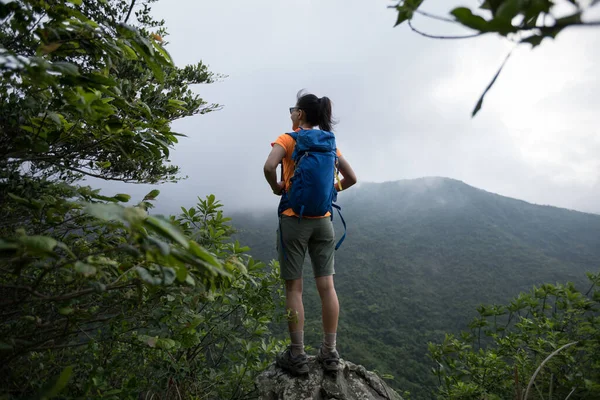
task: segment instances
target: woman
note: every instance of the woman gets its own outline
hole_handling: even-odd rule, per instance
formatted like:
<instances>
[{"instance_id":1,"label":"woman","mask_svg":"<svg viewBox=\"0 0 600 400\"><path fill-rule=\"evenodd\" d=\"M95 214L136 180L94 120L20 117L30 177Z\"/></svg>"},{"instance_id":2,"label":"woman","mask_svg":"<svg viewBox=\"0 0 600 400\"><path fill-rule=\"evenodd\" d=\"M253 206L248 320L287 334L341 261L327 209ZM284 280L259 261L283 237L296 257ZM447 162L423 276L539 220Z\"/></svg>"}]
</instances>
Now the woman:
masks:
<instances>
[{"instance_id":1,"label":"woman","mask_svg":"<svg viewBox=\"0 0 600 400\"><path fill-rule=\"evenodd\" d=\"M336 339L339 311L339 304L333 281L334 268L335 235L329 211L321 216L299 218L292 208L280 207L280 232L278 232L278 252L282 278L285 282L286 306L289 314L288 325L292 345L276 358L277 365L295 375L303 375L308 373L307 357L304 350L304 311L302 299L303 282L302 275L302 268L307 249L310 256L317 288L322 302L322 317L324 333L323 341L317 357L326 371L337 371L339 364L339 355L336 349ZM264 167L265 178L276 195L281 195L290 189L290 183L295 167L292 157L296 142L290 134L283 134L276 139ZM332 102L326 97L319 98L315 95L298 92L296 105L290 109L293 130L297 132L304 130L313 130L317 125L321 131L332 132ZM335 185L337 191L344 190L355 184L357 180L353 170L338 148L336 151L338 159L338 169L344 178ZM283 162L283 181L277 182L277 166Z\"/></svg>"}]
</instances>

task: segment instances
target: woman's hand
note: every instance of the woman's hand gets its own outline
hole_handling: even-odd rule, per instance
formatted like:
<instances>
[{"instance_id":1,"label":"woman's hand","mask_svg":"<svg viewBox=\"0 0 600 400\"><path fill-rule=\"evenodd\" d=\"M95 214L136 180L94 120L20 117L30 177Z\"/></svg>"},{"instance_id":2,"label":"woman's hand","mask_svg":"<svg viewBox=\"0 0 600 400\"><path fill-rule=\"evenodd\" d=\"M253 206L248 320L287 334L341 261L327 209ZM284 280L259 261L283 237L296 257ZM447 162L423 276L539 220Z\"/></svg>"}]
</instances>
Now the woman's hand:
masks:
<instances>
[{"instance_id":1,"label":"woman's hand","mask_svg":"<svg viewBox=\"0 0 600 400\"><path fill-rule=\"evenodd\" d=\"M285 183L282 181L281 181L276 184L278 185L272 188L274 194L280 196L284 192L285 188Z\"/></svg>"}]
</instances>

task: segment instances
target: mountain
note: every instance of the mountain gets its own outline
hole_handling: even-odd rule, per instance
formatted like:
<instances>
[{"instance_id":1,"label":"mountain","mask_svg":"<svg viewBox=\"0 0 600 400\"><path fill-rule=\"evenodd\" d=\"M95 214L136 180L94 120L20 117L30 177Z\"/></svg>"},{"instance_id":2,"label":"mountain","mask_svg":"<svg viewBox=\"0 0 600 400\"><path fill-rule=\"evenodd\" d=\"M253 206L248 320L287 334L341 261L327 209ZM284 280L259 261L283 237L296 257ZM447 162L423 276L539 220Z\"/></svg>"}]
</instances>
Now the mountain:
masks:
<instances>
[{"instance_id":1,"label":"mountain","mask_svg":"<svg viewBox=\"0 0 600 400\"><path fill-rule=\"evenodd\" d=\"M578 285L585 283L585 272L600 267L600 216L547 206L541 206L487 192L449 178L422 178L392 182L363 184L340 194L339 201L348 225L347 239L336 254L336 284L341 305L339 346L342 356L382 373L394 375L391 387L410 391L416 399L431 397L430 391L435 385L430 369L433 365L427 357L428 341L440 342L446 333L455 333L466 329L480 303L506 303L520 292L530 290L533 285L571 281ZM276 257L275 247L277 220L274 210L267 213L233 215L234 226L239 230L236 239L251 247L253 256L266 261ZM305 286L306 342L318 346L320 339L320 305L316 291L307 278ZM307 260L304 277L311 277L311 270ZM334 218L339 236L341 230L338 218Z\"/></svg>"}]
</instances>

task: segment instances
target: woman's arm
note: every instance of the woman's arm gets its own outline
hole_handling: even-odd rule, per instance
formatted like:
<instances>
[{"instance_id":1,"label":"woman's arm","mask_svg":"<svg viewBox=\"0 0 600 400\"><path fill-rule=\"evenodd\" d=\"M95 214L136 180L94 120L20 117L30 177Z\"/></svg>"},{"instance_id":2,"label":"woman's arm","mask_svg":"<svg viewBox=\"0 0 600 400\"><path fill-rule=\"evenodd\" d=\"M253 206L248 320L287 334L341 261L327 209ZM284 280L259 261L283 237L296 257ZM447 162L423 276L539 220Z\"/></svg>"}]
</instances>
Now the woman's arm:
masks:
<instances>
[{"instance_id":1,"label":"woman's arm","mask_svg":"<svg viewBox=\"0 0 600 400\"><path fill-rule=\"evenodd\" d=\"M357 178L352 168L349 163L344 157L340 155L338 159L338 168L339 172L343 175L343 179L341 181L342 191L352 186L357 182ZM336 188L339 192L340 189L336 183Z\"/></svg>"},{"instance_id":2,"label":"woman's arm","mask_svg":"<svg viewBox=\"0 0 600 400\"><path fill-rule=\"evenodd\" d=\"M283 189L283 182L277 182L277 167L280 163L284 157L286 153L285 149L279 144L274 144L270 153L265 163L264 168L264 174L267 181L271 187L275 195L280 195Z\"/></svg>"}]
</instances>

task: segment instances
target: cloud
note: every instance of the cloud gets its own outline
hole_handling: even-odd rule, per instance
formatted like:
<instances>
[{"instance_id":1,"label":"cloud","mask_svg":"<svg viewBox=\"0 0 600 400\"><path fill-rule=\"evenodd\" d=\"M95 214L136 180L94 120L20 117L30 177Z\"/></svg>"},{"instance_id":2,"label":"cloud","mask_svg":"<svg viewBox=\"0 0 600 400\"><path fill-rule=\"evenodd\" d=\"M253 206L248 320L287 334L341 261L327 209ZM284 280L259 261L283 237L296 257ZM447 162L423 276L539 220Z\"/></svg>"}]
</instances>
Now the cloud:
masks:
<instances>
[{"instance_id":1,"label":"cloud","mask_svg":"<svg viewBox=\"0 0 600 400\"><path fill-rule=\"evenodd\" d=\"M481 113L473 120L469 113L513 44L490 35L467 41L437 41L417 36L405 26L394 28L395 12L386 8L389 2L349 0L311 1L307 0L235 2L167 0L154 5L155 15L165 19L170 32L168 49L179 66L203 60L215 72L229 75L222 82L195 88L207 101L223 104L224 110L175 122L174 129L187 135L176 148L171 158L189 178L175 185L165 185L158 204L166 210L181 204L191 205L197 196L213 193L232 209L275 207L276 202L262 176L262 166L274 139L291 128L287 107L294 105L296 93L301 87L332 98L335 113L340 122L336 128L339 146L362 181L384 181L425 176L449 176L486 190L534 202L600 212L598 205L600 132L597 127L598 89L599 39L592 30L577 30L561 33L556 41L547 40L532 52L527 46L517 49L486 99ZM421 29L440 34L465 33L462 28L420 18L414 21ZM442 15L454 5L442 0L427 0L422 8ZM148 187L109 185L107 189L144 194Z\"/></svg>"}]
</instances>

